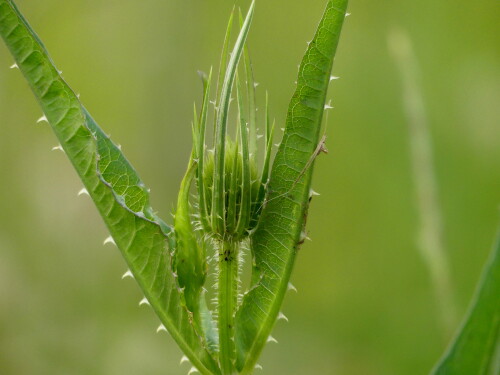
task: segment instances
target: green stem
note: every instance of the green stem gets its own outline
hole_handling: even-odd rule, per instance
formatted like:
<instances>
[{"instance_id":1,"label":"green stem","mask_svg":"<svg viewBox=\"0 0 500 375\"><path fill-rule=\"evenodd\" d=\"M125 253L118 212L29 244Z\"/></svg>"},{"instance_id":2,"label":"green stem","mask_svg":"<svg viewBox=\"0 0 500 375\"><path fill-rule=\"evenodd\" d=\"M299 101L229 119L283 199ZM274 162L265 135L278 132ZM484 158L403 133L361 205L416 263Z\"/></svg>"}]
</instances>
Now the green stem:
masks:
<instances>
[{"instance_id":1,"label":"green stem","mask_svg":"<svg viewBox=\"0 0 500 375\"><path fill-rule=\"evenodd\" d=\"M234 363L235 357L234 334L234 317L237 305L238 281L238 244L232 240L224 240L220 242L219 259L218 298L218 313L219 317L218 322L219 328L220 364L223 375L235 374Z\"/></svg>"}]
</instances>

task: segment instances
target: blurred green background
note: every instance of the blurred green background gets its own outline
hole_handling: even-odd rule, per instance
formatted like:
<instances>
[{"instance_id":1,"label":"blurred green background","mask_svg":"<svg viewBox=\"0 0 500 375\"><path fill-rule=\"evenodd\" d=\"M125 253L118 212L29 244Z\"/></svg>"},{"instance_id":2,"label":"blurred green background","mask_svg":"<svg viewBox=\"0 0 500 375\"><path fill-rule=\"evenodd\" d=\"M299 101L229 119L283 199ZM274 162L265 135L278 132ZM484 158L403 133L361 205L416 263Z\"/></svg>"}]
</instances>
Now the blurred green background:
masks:
<instances>
[{"instance_id":1,"label":"blurred green background","mask_svg":"<svg viewBox=\"0 0 500 375\"><path fill-rule=\"evenodd\" d=\"M318 374L381 375L426 374L441 355L450 336L443 330L429 272L417 249L418 221L409 151L409 142L399 74L387 48L387 34L396 26L408 32L421 68L420 80L434 146L436 174L444 223L444 241L449 262L458 315L463 316L496 232L500 199L500 3L496 1L351 1L333 72L342 78L332 83L329 95L334 100L327 127L329 154L318 158L312 187L322 194L313 200L308 223L310 241L301 249L292 279L299 292L287 296L283 310L291 322L277 324L274 333L280 344L269 344L260 360L266 374ZM170 337L155 334L158 321L149 309L136 306L142 296L132 280L120 280L126 266L115 247L101 245L107 233L89 197L76 197L81 185L64 154L49 151L58 142L46 124L34 125L41 112L19 71L7 69L13 61L3 44L0 53L0 375L48 374L186 374L189 367L179 365L181 353ZM168 219L190 151L190 126L193 100L200 101L201 86L196 72L218 64L225 26L234 1L168 0L43 0L17 0L18 5L46 45L59 68L95 118L122 148L152 191L153 207ZM321 16L326 0L259 0L250 39L260 103L269 89L272 114L282 128L299 61ZM245 10L250 1L237 1Z\"/></svg>"}]
</instances>

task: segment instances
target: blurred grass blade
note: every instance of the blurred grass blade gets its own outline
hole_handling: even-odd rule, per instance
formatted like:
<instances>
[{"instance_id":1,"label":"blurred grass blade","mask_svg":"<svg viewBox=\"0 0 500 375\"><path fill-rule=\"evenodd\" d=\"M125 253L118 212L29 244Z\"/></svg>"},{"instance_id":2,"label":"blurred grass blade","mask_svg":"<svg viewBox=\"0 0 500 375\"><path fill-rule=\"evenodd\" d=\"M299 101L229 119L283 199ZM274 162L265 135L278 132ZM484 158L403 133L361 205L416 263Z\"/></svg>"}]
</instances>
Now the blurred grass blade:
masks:
<instances>
[{"instance_id":1,"label":"blurred grass blade","mask_svg":"<svg viewBox=\"0 0 500 375\"><path fill-rule=\"evenodd\" d=\"M265 205L257 228L251 239L255 258L252 274L254 283L246 294L236 317L236 325L237 369L244 374L252 373L259 355L268 339L277 317L286 291L307 212L312 171L311 161L318 146L323 114L333 61L346 12L347 0L330 0L313 40L309 45L299 69L297 87L289 106L285 132L274 161Z\"/></svg>"},{"instance_id":2,"label":"blurred grass blade","mask_svg":"<svg viewBox=\"0 0 500 375\"><path fill-rule=\"evenodd\" d=\"M218 366L207 350L203 339L194 328L171 269L171 257L168 244L174 244L169 235L172 230L154 214L149 204L149 193L134 170L119 150L102 131L84 108L75 94L61 77L51 60L45 48L11 0L0 0L0 34L13 55L18 66L30 85L52 128L94 202L142 291L161 321L181 348L202 374L220 374Z\"/></svg>"},{"instance_id":3,"label":"blurred grass blade","mask_svg":"<svg viewBox=\"0 0 500 375\"><path fill-rule=\"evenodd\" d=\"M453 332L457 320L457 316L448 261L442 233L443 223L440 206L433 151L433 144L422 91L419 82L420 71L417 58L414 52L411 40L408 34L402 30L395 29L389 34L388 41L389 50L392 54L400 74L403 88L402 97L407 120L411 162L415 189L415 205L419 215L419 229L417 246L424 263L428 268L441 318L444 337L449 337Z\"/></svg>"},{"instance_id":4,"label":"blurred grass blade","mask_svg":"<svg viewBox=\"0 0 500 375\"><path fill-rule=\"evenodd\" d=\"M500 232L499 230L497 241L484 270L465 320L458 334L454 339L445 354L431 374L436 375L496 375L500 374Z\"/></svg>"}]
</instances>

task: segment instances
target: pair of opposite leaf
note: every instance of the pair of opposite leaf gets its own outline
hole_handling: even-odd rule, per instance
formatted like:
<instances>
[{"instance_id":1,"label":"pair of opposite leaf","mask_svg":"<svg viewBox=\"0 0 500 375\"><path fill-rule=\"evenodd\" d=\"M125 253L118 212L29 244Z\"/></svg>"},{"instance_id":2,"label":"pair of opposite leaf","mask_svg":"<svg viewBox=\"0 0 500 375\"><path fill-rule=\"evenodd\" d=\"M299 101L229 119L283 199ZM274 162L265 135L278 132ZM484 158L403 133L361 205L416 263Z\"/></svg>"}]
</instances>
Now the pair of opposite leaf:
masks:
<instances>
[{"instance_id":1,"label":"pair of opposite leaf","mask_svg":"<svg viewBox=\"0 0 500 375\"><path fill-rule=\"evenodd\" d=\"M117 146L104 134L56 69L43 44L20 13L12 0L0 0L0 32L41 106L47 119L93 200L145 297L161 321L196 369L203 374L251 373L276 321L289 281L309 202L313 155L318 144L322 118L332 65L347 7L347 0L329 0L315 37L309 45L300 68L296 91L290 104L284 134L271 167L271 149L273 132L266 109L265 129L264 166L260 172L256 166L257 122L253 77L246 41L254 10L253 2L245 19L241 19L241 28L233 49L229 55L231 21L225 39L215 101L214 128L214 150L207 153L205 144L211 91L211 75L204 78L204 96L201 113L195 115L193 126L193 149L186 176L182 181L173 228L163 222L150 207L148 191ZM215 251L218 280L217 321L206 303L204 292L208 266L208 251ZM242 298L239 294L239 258L243 247L249 247L252 259L252 279L250 289ZM236 99L237 115L235 140L228 138L229 110L233 95ZM195 201L190 200L190 185L196 185L197 196Z\"/></svg>"}]
</instances>

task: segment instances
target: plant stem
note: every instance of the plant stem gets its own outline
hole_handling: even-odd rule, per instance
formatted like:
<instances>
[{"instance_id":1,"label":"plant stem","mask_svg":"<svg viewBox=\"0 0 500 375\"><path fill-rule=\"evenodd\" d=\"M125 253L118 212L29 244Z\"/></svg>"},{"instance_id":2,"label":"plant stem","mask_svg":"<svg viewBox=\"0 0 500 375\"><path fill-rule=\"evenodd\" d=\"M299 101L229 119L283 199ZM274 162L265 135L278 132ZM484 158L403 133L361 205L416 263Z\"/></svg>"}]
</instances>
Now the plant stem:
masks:
<instances>
[{"instance_id":1,"label":"plant stem","mask_svg":"<svg viewBox=\"0 0 500 375\"><path fill-rule=\"evenodd\" d=\"M235 356L234 339L234 316L237 304L238 282L238 245L232 239L220 241L219 260L218 297L218 316L220 355L219 359L223 375L234 374L234 360Z\"/></svg>"}]
</instances>

